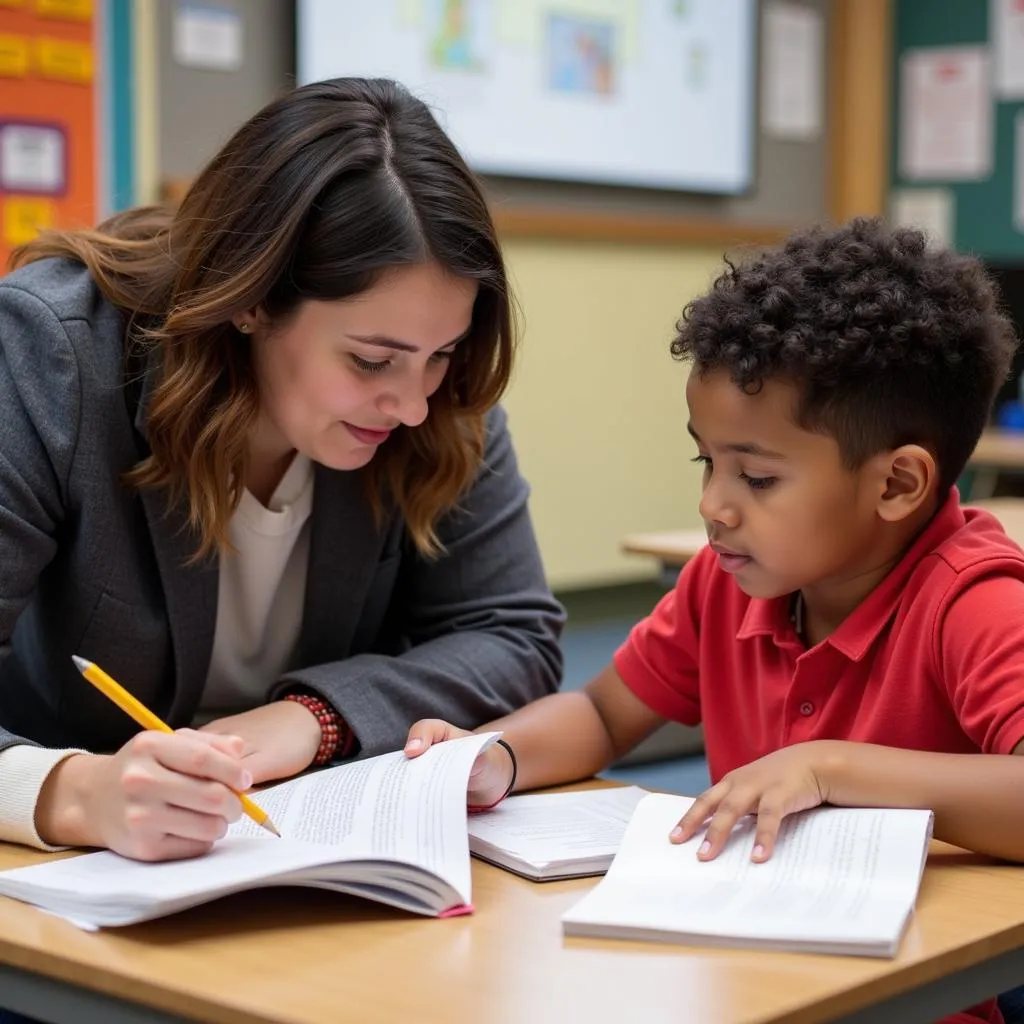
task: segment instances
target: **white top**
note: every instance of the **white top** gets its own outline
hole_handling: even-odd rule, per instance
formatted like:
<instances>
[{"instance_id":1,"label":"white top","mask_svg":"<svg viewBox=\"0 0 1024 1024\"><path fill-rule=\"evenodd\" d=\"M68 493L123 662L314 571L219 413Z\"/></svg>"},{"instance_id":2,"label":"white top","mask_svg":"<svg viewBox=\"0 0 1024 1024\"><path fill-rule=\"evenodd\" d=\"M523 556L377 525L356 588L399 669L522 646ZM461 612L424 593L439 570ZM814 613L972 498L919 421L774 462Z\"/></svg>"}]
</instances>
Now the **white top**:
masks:
<instances>
[{"instance_id":1,"label":"white top","mask_svg":"<svg viewBox=\"0 0 1024 1024\"><path fill-rule=\"evenodd\" d=\"M270 686L290 667L300 635L308 562L314 474L311 460L298 453L265 508L246 490L229 524L229 538L236 552L220 555L217 612L211 661L195 725L263 704ZM46 850L55 849L41 841L33 821L39 794L50 772L78 749L53 750L21 744L0 751L0 839Z\"/></svg>"}]
</instances>

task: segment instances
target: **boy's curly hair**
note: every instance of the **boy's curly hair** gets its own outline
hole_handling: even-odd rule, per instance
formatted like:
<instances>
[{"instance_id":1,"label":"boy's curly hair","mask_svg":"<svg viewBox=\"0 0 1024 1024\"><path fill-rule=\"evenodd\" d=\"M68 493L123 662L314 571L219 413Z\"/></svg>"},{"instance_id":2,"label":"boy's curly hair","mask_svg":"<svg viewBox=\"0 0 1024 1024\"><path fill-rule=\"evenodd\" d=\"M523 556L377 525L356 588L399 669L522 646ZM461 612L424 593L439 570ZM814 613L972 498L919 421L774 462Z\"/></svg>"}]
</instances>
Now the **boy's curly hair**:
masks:
<instances>
[{"instance_id":1,"label":"boy's curly hair","mask_svg":"<svg viewBox=\"0 0 1024 1024\"><path fill-rule=\"evenodd\" d=\"M929 251L921 231L888 228L879 219L857 219L837 230L813 229L797 232L781 247L738 265L730 262L708 293L686 305L670 350L675 358L692 360L698 372L724 368L738 387L755 393L768 378L792 380L802 392L796 420L801 427L835 437L846 466L854 470L876 453L913 442L927 448L938 461L940 497L956 482L986 423L997 391L1008 374L1017 342L1012 324L999 308L996 290L978 260L946 251Z\"/></svg>"}]
</instances>

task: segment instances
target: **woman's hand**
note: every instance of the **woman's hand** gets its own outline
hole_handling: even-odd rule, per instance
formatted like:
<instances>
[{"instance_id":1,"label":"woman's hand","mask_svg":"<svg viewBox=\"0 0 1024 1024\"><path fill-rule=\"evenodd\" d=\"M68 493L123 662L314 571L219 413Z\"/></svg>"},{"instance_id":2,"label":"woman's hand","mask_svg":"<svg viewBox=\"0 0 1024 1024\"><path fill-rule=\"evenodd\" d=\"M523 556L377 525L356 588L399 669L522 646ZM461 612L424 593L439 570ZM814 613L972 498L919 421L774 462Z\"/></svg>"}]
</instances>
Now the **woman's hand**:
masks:
<instances>
[{"instance_id":1,"label":"woman's hand","mask_svg":"<svg viewBox=\"0 0 1024 1024\"><path fill-rule=\"evenodd\" d=\"M314 714L299 702L288 700L281 700L235 715L215 720L202 727L201 733L240 737L242 744L242 761L256 784L293 776L308 768L316 755L321 741L321 726Z\"/></svg>"},{"instance_id":2,"label":"woman's hand","mask_svg":"<svg viewBox=\"0 0 1024 1024\"><path fill-rule=\"evenodd\" d=\"M832 744L828 740L797 744L781 749L727 774L720 782L701 794L670 834L670 841L677 843L688 841L710 819L698 856L701 860L712 860L721 852L737 822L746 814L756 814L757 818L753 856L754 861L765 861L771 856L784 817L828 802L828 786L824 780L825 768Z\"/></svg>"},{"instance_id":3,"label":"woman's hand","mask_svg":"<svg viewBox=\"0 0 1024 1024\"><path fill-rule=\"evenodd\" d=\"M241 814L241 805L235 791L246 791L254 780L241 761L243 743L239 738L225 735L205 735L186 728L172 734L153 731L140 732L113 755L74 755L57 766L45 782L36 810L36 827L42 839L52 844L106 848L130 858L149 862L193 857L205 853Z\"/></svg>"},{"instance_id":4,"label":"woman's hand","mask_svg":"<svg viewBox=\"0 0 1024 1024\"><path fill-rule=\"evenodd\" d=\"M499 744L493 743L476 758L471 771L466 803L471 807L484 808L498 803L508 791L513 778L513 765L508 751ZM422 755L429 747L437 743L467 736L472 734L439 719L425 719L414 723L410 729L404 749L406 756L412 758Z\"/></svg>"}]
</instances>

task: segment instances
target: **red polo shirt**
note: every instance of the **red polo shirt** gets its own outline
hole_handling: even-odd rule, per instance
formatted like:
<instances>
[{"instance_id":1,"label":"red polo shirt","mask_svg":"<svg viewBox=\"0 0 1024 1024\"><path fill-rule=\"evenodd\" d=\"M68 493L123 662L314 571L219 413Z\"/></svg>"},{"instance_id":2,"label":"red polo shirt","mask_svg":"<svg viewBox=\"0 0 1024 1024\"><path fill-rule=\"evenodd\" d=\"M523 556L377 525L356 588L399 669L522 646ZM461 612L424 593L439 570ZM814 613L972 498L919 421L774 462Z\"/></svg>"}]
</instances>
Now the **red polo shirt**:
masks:
<instances>
[{"instance_id":1,"label":"red polo shirt","mask_svg":"<svg viewBox=\"0 0 1024 1024\"><path fill-rule=\"evenodd\" d=\"M808 650L799 639L789 618L790 598L764 600L747 597L706 548L685 567L676 586L634 630L613 658L620 676L644 703L666 718L691 725L703 723L711 777L715 782L729 771L787 745L818 739L838 739L949 753L1010 753L1024 738L1024 552L1008 539L993 515L961 506L956 490L895 568L830 637Z\"/></svg>"}]
</instances>

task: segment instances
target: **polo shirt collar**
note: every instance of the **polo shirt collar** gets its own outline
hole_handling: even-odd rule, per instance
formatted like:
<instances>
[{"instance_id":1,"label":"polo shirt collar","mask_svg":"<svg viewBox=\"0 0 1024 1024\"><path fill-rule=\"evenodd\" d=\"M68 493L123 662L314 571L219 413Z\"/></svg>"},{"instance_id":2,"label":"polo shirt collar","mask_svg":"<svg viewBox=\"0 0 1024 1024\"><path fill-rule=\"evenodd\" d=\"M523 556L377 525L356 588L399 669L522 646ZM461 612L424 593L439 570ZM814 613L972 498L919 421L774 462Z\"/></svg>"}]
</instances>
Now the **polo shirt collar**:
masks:
<instances>
[{"instance_id":1,"label":"polo shirt collar","mask_svg":"<svg viewBox=\"0 0 1024 1024\"><path fill-rule=\"evenodd\" d=\"M932 519L891 571L825 642L851 660L858 661L863 658L877 637L893 617L910 576L924 558L963 527L966 521L960 502L958 489L953 486L949 496ZM777 644L792 643L795 635L790 618L792 594L772 599L751 599L736 637L743 640L762 635L771 635Z\"/></svg>"}]
</instances>

